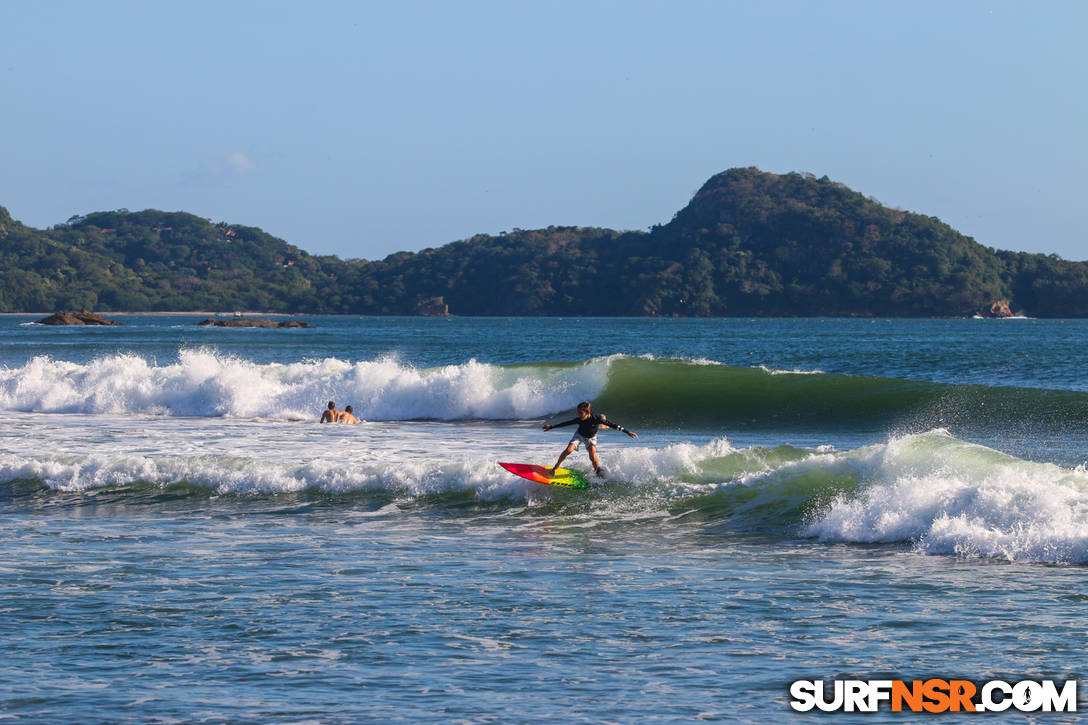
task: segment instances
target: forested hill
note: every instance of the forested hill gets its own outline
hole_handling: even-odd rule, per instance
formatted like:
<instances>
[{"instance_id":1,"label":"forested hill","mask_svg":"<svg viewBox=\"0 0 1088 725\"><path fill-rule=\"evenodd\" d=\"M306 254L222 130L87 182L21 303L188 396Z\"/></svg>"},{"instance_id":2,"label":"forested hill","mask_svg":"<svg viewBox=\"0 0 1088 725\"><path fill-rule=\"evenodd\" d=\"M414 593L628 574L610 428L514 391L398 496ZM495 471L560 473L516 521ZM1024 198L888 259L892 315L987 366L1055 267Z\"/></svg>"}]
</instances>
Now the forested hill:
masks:
<instances>
[{"instance_id":1,"label":"forested hill","mask_svg":"<svg viewBox=\"0 0 1088 725\"><path fill-rule=\"evenodd\" d=\"M103 311L159 311L205 309L316 310L315 284L326 274L325 265L335 268L346 264L338 259L312 256L255 228L214 223L190 214L149 210L132 214L124 210L91 214L44 231L34 230L17 222L0 206L0 310L9 311L85 308Z\"/></svg>"},{"instance_id":2,"label":"forested hill","mask_svg":"<svg viewBox=\"0 0 1088 725\"><path fill-rule=\"evenodd\" d=\"M775 175L754 169L735 169L713 176L672 220L643 233L563 226L482 236L415 253L400 252L377 262L313 256L254 227L217 223L183 212L98 212L43 231L25 227L0 208L0 312L39 311L84 307L101 311L252 310L322 313L407 314L448 311L462 315L807 315L962 316L990 309L994 302L1006 300L1014 311L1037 316L1088 316L1088 264L1044 255L994 251L933 218L892 209L832 181L806 174Z\"/></svg>"}]
</instances>

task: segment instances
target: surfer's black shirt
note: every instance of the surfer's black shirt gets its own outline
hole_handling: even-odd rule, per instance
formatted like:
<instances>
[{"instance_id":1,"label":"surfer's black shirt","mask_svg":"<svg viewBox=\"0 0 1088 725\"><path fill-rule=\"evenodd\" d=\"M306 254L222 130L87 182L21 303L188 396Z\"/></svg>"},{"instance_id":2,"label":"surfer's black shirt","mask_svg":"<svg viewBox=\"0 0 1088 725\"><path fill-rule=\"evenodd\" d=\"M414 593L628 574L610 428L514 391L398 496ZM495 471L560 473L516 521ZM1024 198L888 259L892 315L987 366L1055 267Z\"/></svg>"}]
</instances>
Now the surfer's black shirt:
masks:
<instances>
[{"instance_id":1,"label":"surfer's black shirt","mask_svg":"<svg viewBox=\"0 0 1088 725\"><path fill-rule=\"evenodd\" d=\"M603 416L598 414L594 414L583 420L576 418L550 426L552 429L577 424L579 434L586 438L594 438L602 426L625 432L627 431L618 424L605 420Z\"/></svg>"}]
</instances>

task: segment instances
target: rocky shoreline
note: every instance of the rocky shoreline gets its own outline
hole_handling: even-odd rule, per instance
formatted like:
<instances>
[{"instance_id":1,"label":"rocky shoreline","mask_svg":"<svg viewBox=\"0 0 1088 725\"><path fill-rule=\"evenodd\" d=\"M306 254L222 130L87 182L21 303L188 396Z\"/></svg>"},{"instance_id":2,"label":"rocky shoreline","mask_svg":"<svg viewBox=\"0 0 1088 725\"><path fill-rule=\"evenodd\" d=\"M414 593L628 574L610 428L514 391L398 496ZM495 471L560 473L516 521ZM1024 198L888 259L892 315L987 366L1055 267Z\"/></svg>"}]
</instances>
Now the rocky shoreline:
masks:
<instances>
[{"instance_id":1,"label":"rocky shoreline","mask_svg":"<svg viewBox=\"0 0 1088 725\"><path fill-rule=\"evenodd\" d=\"M240 318L222 319L208 318L197 323L198 326L209 326L233 328L308 328L313 327L308 323L295 320L280 321L263 318Z\"/></svg>"},{"instance_id":2,"label":"rocky shoreline","mask_svg":"<svg viewBox=\"0 0 1088 725\"><path fill-rule=\"evenodd\" d=\"M109 325L121 325L118 321L110 319L84 309L78 312L59 312L37 321L37 324L54 326L63 325L92 325L96 326Z\"/></svg>"}]
</instances>

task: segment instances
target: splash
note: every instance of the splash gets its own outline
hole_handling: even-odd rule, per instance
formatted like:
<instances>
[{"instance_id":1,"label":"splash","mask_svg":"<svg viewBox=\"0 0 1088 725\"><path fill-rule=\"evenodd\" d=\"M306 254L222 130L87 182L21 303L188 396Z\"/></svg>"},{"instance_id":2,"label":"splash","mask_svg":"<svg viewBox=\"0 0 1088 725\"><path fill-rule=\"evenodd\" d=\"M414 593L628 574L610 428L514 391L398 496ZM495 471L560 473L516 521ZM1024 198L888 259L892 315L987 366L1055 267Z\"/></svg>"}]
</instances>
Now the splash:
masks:
<instances>
[{"instance_id":1,"label":"splash","mask_svg":"<svg viewBox=\"0 0 1088 725\"><path fill-rule=\"evenodd\" d=\"M909 542L922 553L1061 563L1088 563L1088 473L1083 468L1065 469L1052 464L1024 461L985 447L960 441L940 430L925 434L902 437L876 449L859 461L860 488L854 496L841 494L806 526L802 533L827 541L864 542Z\"/></svg>"},{"instance_id":2,"label":"splash","mask_svg":"<svg viewBox=\"0 0 1088 725\"><path fill-rule=\"evenodd\" d=\"M259 418L295 420L313 418L329 399L354 406L356 414L371 420L432 420L532 418L563 410L581 399L595 396L605 385L609 363L605 358L567 367L497 366L472 361L424 371L390 359L354 363L331 358L287 364L260 364L206 349L180 351L178 363L158 366L134 355L109 356L84 365L37 356L21 367L0 369L0 410L98 414L152 414L174 416Z\"/></svg>"},{"instance_id":3,"label":"splash","mask_svg":"<svg viewBox=\"0 0 1088 725\"><path fill-rule=\"evenodd\" d=\"M724 437L702 445L683 443L660 447L628 446L607 451L610 480L587 492L558 492L506 474L492 457L467 453L420 454L412 458L369 455L369 449L346 448L344 455L283 455L276 459L224 453L184 455L115 453L105 454L0 454L0 482L35 481L53 491L81 493L137 485L161 488L184 484L219 494L261 496L303 492L336 495L375 494L384 499L448 506L451 516L472 502L518 507L547 501L550 515L579 516L596 525L653 516L710 527L726 532L810 538L817 542L882 543L907 546L922 554L1068 564L1088 564L1088 470L1022 460L986 447L957 439L941 429L850 450L788 446L736 448Z\"/></svg>"},{"instance_id":4,"label":"splash","mask_svg":"<svg viewBox=\"0 0 1088 725\"><path fill-rule=\"evenodd\" d=\"M1049 428L1060 431L1088 419L1088 392L946 384L922 381L732 366L705 360L676 360L616 355L577 362L547 362L502 366L474 361L428 369L416 368L393 358L354 362L328 358L286 364L260 363L202 348L180 351L177 363L160 365L131 354L103 357L84 365L37 356L19 368L0 368L0 411L310 420L331 400L354 406L356 414L370 420L504 420L537 418L569 410L580 400L591 399L629 426L717 430L739 427L819 429L877 427L887 430L914 430L965 425L991 429Z\"/></svg>"}]
</instances>

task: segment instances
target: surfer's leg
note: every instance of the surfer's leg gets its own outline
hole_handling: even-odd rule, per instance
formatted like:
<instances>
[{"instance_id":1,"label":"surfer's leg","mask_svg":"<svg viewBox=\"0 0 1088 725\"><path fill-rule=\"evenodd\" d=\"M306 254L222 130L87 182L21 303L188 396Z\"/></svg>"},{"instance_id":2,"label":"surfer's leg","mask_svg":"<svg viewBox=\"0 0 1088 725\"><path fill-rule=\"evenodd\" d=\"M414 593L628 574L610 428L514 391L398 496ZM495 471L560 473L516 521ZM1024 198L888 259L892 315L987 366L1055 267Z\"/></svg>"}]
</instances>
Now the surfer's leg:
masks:
<instances>
[{"instance_id":1,"label":"surfer's leg","mask_svg":"<svg viewBox=\"0 0 1088 725\"><path fill-rule=\"evenodd\" d=\"M551 470L553 476L555 473L556 469L558 469L564 460L575 450L576 444L572 442L566 448L560 455L556 463Z\"/></svg>"},{"instance_id":2,"label":"surfer's leg","mask_svg":"<svg viewBox=\"0 0 1088 725\"><path fill-rule=\"evenodd\" d=\"M596 445L587 445L587 452L591 460L594 470L598 477L602 477L601 472L601 465L597 453L597 449Z\"/></svg>"}]
</instances>

